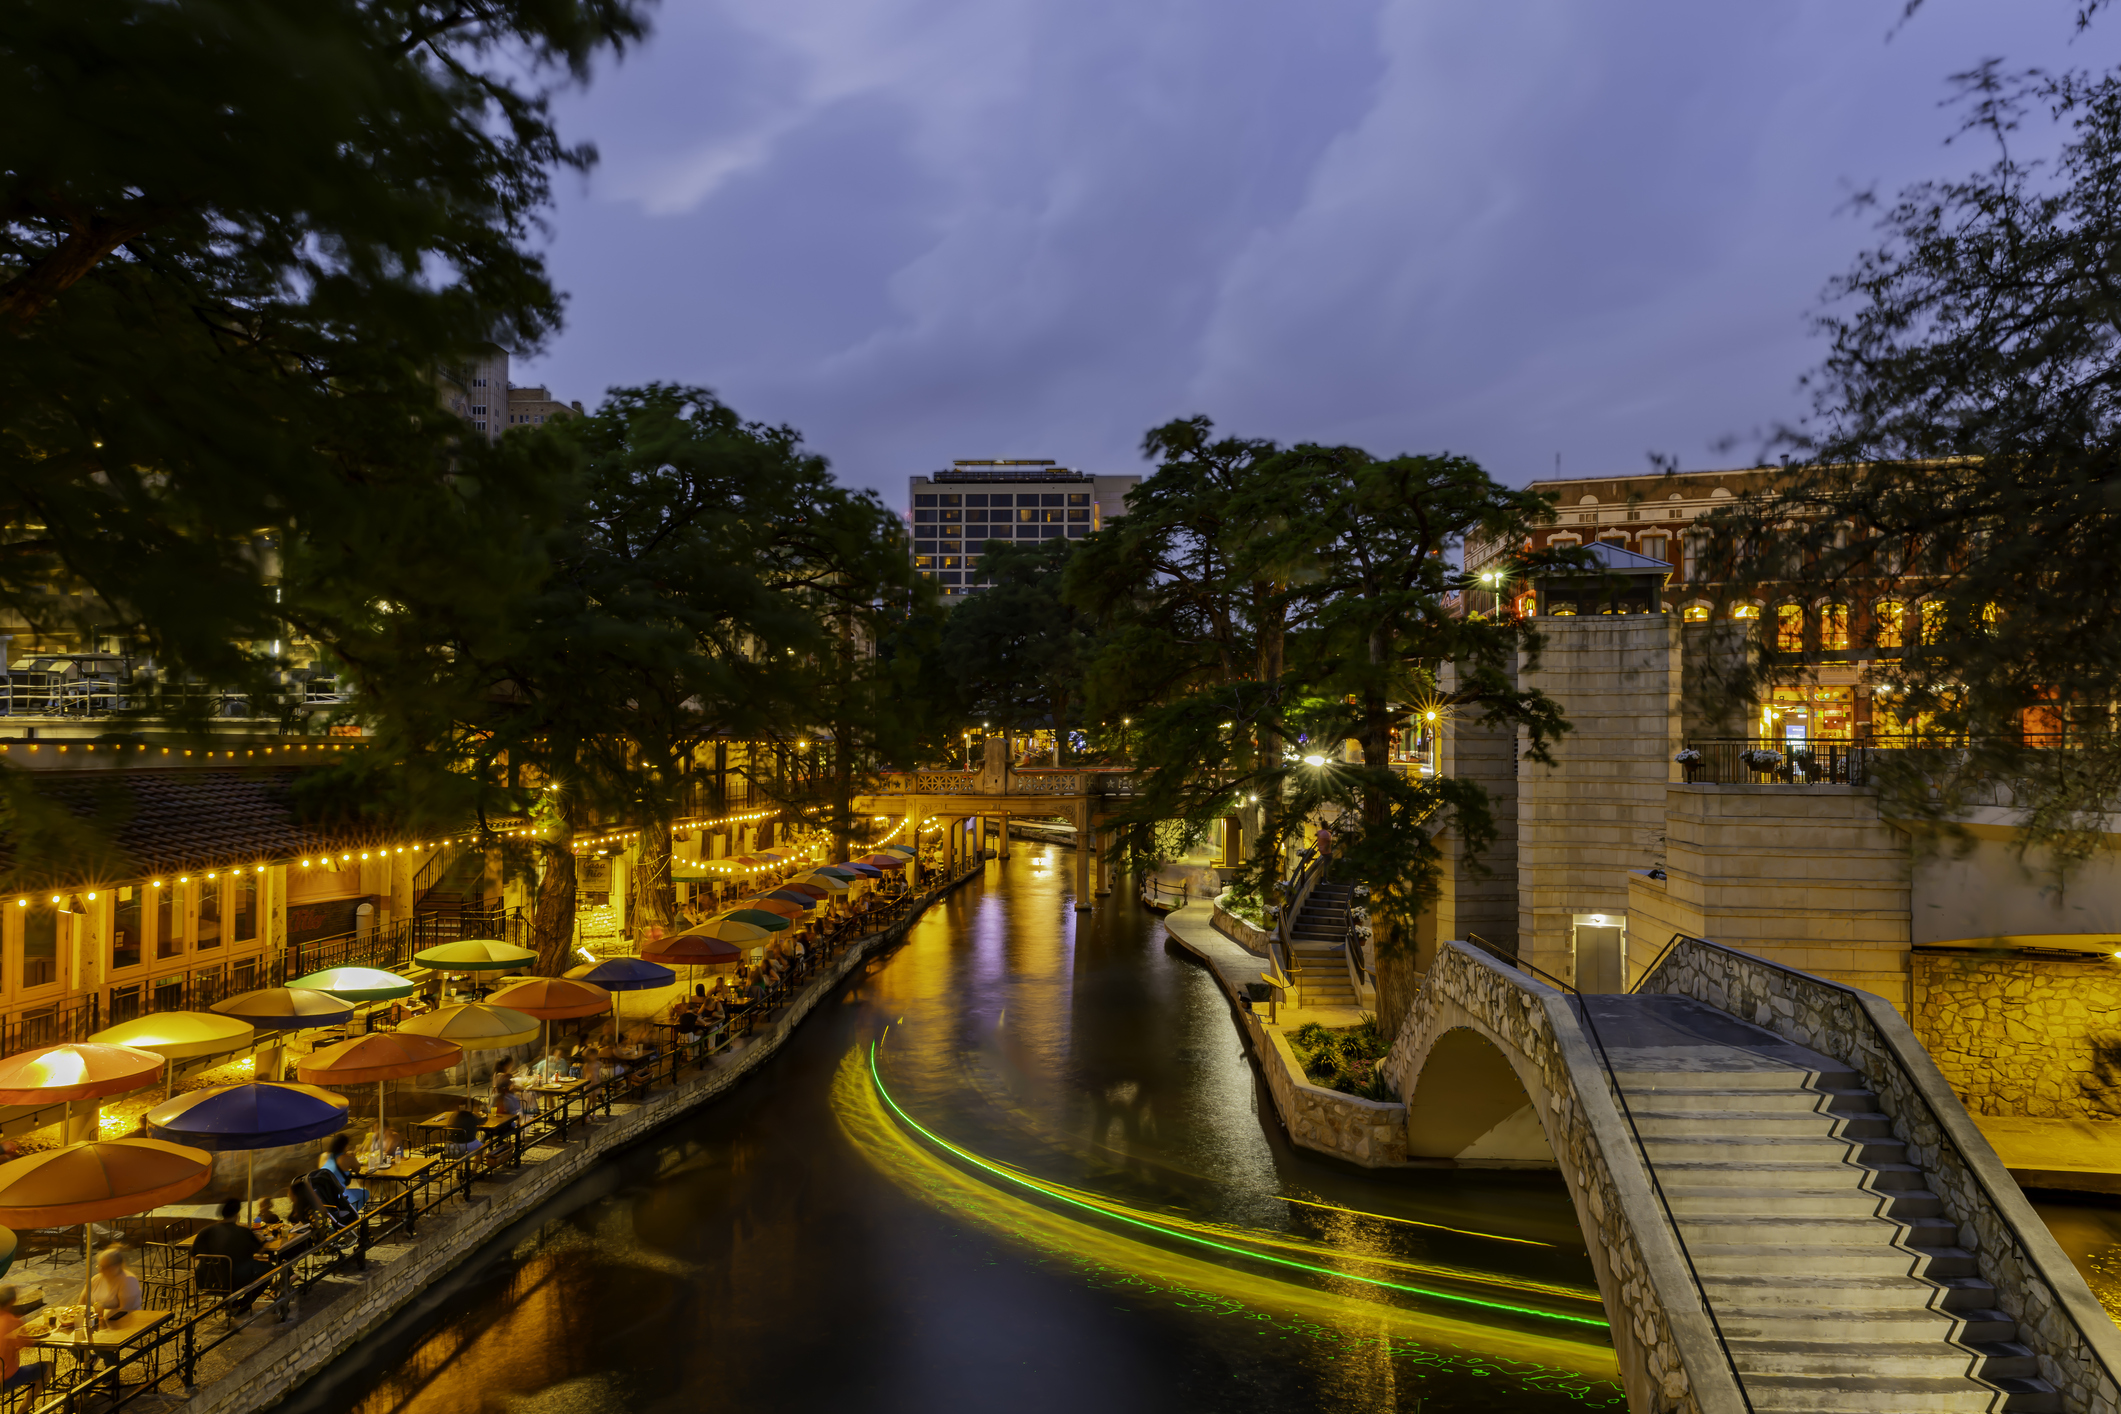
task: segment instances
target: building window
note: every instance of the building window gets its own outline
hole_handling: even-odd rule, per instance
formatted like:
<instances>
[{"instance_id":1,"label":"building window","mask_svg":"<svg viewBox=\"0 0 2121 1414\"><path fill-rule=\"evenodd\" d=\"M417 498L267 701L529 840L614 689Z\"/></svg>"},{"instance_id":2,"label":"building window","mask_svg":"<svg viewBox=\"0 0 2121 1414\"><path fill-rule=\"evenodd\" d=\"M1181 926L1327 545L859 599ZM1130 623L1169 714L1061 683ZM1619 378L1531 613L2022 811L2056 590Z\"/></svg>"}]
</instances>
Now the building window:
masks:
<instances>
[{"instance_id":1,"label":"building window","mask_svg":"<svg viewBox=\"0 0 2121 1414\"><path fill-rule=\"evenodd\" d=\"M166 959L183 953L186 928L186 884L173 883L155 889L156 958Z\"/></svg>"},{"instance_id":2,"label":"building window","mask_svg":"<svg viewBox=\"0 0 2121 1414\"><path fill-rule=\"evenodd\" d=\"M1888 599L1877 602L1874 610L1875 626L1874 638L1876 647L1898 649L1904 646L1903 618L1906 606L1900 601Z\"/></svg>"},{"instance_id":3,"label":"building window","mask_svg":"<svg viewBox=\"0 0 2121 1414\"><path fill-rule=\"evenodd\" d=\"M1090 496L1086 493L1070 493L1067 497L1067 504L1071 507L1087 507L1090 503Z\"/></svg>"},{"instance_id":4,"label":"building window","mask_svg":"<svg viewBox=\"0 0 2121 1414\"><path fill-rule=\"evenodd\" d=\"M960 494L943 494L940 499L940 504L945 507L958 507L963 503ZM955 519L956 517L946 515L945 519Z\"/></svg>"},{"instance_id":5,"label":"building window","mask_svg":"<svg viewBox=\"0 0 2121 1414\"><path fill-rule=\"evenodd\" d=\"M1738 621L1754 621L1760 617L1761 607L1758 603L1740 603L1732 606L1730 613L1731 619Z\"/></svg>"},{"instance_id":6,"label":"building window","mask_svg":"<svg viewBox=\"0 0 2121 1414\"><path fill-rule=\"evenodd\" d=\"M1688 535L1684 537L1682 575L1684 581L1699 583L1708 580L1707 551L1709 545L1705 536Z\"/></svg>"},{"instance_id":7,"label":"building window","mask_svg":"<svg viewBox=\"0 0 2121 1414\"><path fill-rule=\"evenodd\" d=\"M1042 511L1043 522L1049 524L1057 524L1063 522L1065 513L1061 510L1056 509Z\"/></svg>"},{"instance_id":8,"label":"building window","mask_svg":"<svg viewBox=\"0 0 2121 1414\"><path fill-rule=\"evenodd\" d=\"M194 947L200 950L218 948L222 940L222 895L218 880L209 880L200 886L196 927L194 933Z\"/></svg>"},{"instance_id":9,"label":"building window","mask_svg":"<svg viewBox=\"0 0 2121 1414\"><path fill-rule=\"evenodd\" d=\"M140 891L136 886L125 886L117 889L112 918L112 965L114 969L135 966L142 960L143 924Z\"/></svg>"},{"instance_id":10,"label":"building window","mask_svg":"<svg viewBox=\"0 0 2121 1414\"><path fill-rule=\"evenodd\" d=\"M23 940L23 987L32 988L52 984L57 976L58 913L55 906L40 905L30 909L24 921Z\"/></svg>"},{"instance_id":11,"label":"building window","mask_svg":"<svg viewBox=\"0 0 2121 1414\"><path fill-rule=\"evenodd\" d=\"M937 504L937 497L932 494L916 494L914 498L914 506L919 507L930 507Z\"/></svg>"},{"instance_id":12,"label":"building window","mask_svg":"<svg viewBox=\"0 0 2121 1414\"><path fill-rule=\"evenodd\" d=\"M918 510L914 511L914 519L916 523L932 523L937 521L938 513L933 510Z\"/></svg>"},{"instance_id":13,"label":"building window","mask_svg":"<svg viewBox=\"0 0 2121 1414\"><path fill-rule=\"evenodd\" d=\"M1067 513L1068 522L1082 522L1087 523L1090 517L1089 509L1070 509Z\"/></svg>"},{"instance_id":14,"label":"building window","mask_svg":"<svg viewBox=\"0 0 2121 1414\"><path fill-rule=\"evenodd\" d=\"M1709 604L1698 602L1686 604L1682 616L1684 622L1690 623L1707 622L1710 617L1711 610Z\"/></svg>"},{"instance_id":15,"label":"building window","mask_svg":"<svg viewBox=\"0 0 2121 1414\"><path fill-rule=\"evenodd\" d=\"M231 906L232 940L237 943L254 942L258 935L258 881L255 875L238 875L231 884Z\"/></svg>"},{"instance_id":16,"label":"building window","mask_svg":"<svg viewBox=\"0 0 2121 1414\"><path fill-rule=\"evenodd\" d=\"M940 583L947 585L957 585L962 583L963 575L958 572L944 572L939 575Z\"/></svg>"},{"instance_id":17,"label":"building window","mask_svg":"<svg viewBox=\"0 0 2121 1414\"><path fill-rule=\"evenodd\" d=\"M1039 495L1035 493L1018 493L1015 498L1015 504L1019 507L1035 507L1039 505Z\"/></svg>"},{"instance_id":18,"label":"building window","mask_svg":"<svg viewBox=\"0 0 2121 1414\"><path fill-rule=\"evenodd\" d=\"M1065 527L1057 524L1043 525L1038 528L1041 538L1057 538L1063 535Z\"/></svg>"},{"instance_id":19,"label":"building window","mask_svg":"<svg viewBox=\"0 0 2121 1414\"><path fill-rule=\"evenodd\" d=\"M1920 643L1924 645L1935 645L1944 639L1947 616L1946 606L1942 601L1930 600L1920 603Z\"/></svg>"},{"instance_id":20,"label":"building window","mask_svg":"<svg viewBox=\"0 0 2121 1414\"><path fill-rule=\"evenodd\" d=\"M1085 524L1071 524L1066 527L1067 536L1071 538L1082 538L1088 533L1089 527Z\"/></svg>"},{"instance_id":21,"label":"building window","mask_svg":"<svg viewBox=\"0 0 2121 1414\"><path fill-rule=\"evenodd\" d=\"M1850 647L1848 605L1840 603L1829 603L1821 608L1821 648L1828 651L1845 651Z\"/></svg>"},{"instance_id":22,"label":"building window","mask_svg":"<svg viewBox=\"0 0 2121 1414\"><path fill-rule=\"evenodd\" d=\"M942 538L948 540L955 540L961 538L963 533L962 527L954 524L942 526L939 531Z\"/></svg>"},{"instance_id":23,"label":"building window","mask_svg":"<svg viewBox=\"0 0 2121 1414\"><path fill-rule=\"evenodd\" d=\"M1665 535L1659 534L1644 535L1641 541L1641 553L1648 557L1669 563L1668 554L1669 539Z\"/></svg>"},{"instance_id":24,"label":"building window","mask_svg":"<svg viewBox=\"0 0 2121 1414\"><path fill-rule=\"evenodd\" d=\"M945 523L961 523L964 517L963 511L958 509L945 509L940 512L940 520Z\"/></svg>"},{"instance_id":25,"label":"building window","mask_svg":"<svg viewBox=\"0 0 2121 1414\"><path fill-rule=\"evenodd\" d=\"M1783 651L1800 651L1804 648L1805 614L1803 606L1794 604L1778 605L1776 620L1777 628L1776 647Z\"/></svg>"},{"instance_id":26,"label":"building window","mask_svg":"<svg viewBox=\"0 0 2121 1414\"><path fill-rule=\"evenodd\" d=\"M931 539L916 541L914 545L917 556L925 556L935 553L937 548L937 542Z\"/></svg>"},{"instance_id":27,"label":"building window","mask_svg":"<svg viewBox=\"0 0 2121 1414\"><path fill-rule=\"evenodd\" d=\"M968 507L986 507L988 503L988 497L984 495L966 495L963 503Z\"/></svg>"},{"instance_id":28,"label":"building window","mask_svg":"<svg viewBox=\"0 0 2121 1414\"><path fill-rule=\"evenodd\" d=\"M968 509L965 513L965 520L970 523L983 524L988 520L988 514L985 509Z\"/></svg>"},{"instance_id":29,"label":"building window","mask_svg":"<svg viewBox=\"0 0 2121 1414\"><path fill-rule=\"evenodd\" d=\"M1559 601L1550 601L1547 607L1549 616L1562 617L1572 617L1577 616L1577 604L1573 601L1561 600Z\"/></svg>"},{"instance_id":30,"label":"building window","mask_svg":"<svg viewBox=\"0 0 2121 1414\"><path fill-rule=\"evenodd\" d=\"M943 557L939 561L939 567L945 569L962 569L962 557L952 555Z\"/></svg>"}]
</instances>

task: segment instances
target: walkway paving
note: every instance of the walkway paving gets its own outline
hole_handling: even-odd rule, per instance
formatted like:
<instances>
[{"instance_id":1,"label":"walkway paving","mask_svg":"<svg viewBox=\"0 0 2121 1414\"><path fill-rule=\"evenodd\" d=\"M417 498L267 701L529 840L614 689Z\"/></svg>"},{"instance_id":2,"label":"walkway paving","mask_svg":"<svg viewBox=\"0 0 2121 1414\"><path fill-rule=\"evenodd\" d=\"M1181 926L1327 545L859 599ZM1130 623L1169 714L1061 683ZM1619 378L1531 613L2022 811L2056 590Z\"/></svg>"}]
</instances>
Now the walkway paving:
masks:
<instances>
[{"instance_id":1,"label":"walkway paving","mask_svg":"<svg viewBox=\"0 0 2121 1414\"><path fill-rule=\"evenodd\" d=\"M1165 927L1172 938L1209 965L1231 997L1241 1003L1247 1000L1246 984L1263 980L1263 974L1271 970L1267 961L1233 942L1213 927L1213 902L1195 901L1164 916ZM1314 1021L1332 1029L1355 1025L1364 1013L1358 1008L1301 1008L1281 1005L1275 1014L1278 1027L1287 1032Z\"/></svg>"}]
</instances>

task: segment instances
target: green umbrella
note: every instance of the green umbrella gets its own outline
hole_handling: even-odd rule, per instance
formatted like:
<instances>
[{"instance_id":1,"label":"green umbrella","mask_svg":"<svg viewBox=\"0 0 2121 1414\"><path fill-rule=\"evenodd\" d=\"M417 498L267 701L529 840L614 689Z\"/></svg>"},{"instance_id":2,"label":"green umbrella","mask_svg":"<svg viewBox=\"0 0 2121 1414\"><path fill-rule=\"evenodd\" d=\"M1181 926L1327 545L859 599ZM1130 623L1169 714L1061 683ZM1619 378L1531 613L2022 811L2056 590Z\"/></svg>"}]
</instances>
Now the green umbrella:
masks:
<instances>
[{"instance_id":1,"label":"green umbrella","mask_svg":"<svg viewBox=\"0 0 2121 1414\"><path fill-rule=\"evenodd\" d=\"M362 1002L397 1000L411 995L418 989L415 983L396 974L379 969L362 967L339 967L321 970L290 982L289 986L317 990L347 1001Z\"/></svg>"},{"instance_id":2,"label":"green umbrella","mask_svg":"<svg viewBox=\"0 0 2121 1414\"><path fill-rule=\"evenodd\" d=\"M791 920L783 916L755 909L737 909L718 917L748 924L772 932L786 930L792 926Z\"/></svg>"},{"instance_id":3,"label":"green umbrella","mask_svg":"<svg viewBox=\"0 0 2121 1414\"><path fill-rule=\"evenodd\" d=\"M415 953L415 961L430 970L444 972L463 972L516 969L537 962L536 952L497 940L461 940L437 945Z\"/></svg>"}]
</instances>

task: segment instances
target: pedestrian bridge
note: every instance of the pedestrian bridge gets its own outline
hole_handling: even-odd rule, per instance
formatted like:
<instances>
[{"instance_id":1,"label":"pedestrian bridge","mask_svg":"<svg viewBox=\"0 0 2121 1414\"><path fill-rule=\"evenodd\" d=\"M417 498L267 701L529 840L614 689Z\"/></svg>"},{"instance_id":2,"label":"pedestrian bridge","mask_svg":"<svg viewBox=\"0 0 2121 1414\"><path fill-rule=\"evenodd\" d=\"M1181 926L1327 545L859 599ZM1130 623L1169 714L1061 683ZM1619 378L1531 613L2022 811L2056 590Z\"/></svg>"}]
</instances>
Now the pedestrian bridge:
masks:
<instances>
[{"instance_id":1,"label":"pedestrian bridge","mask_svg":"<svg viewBox=\"0 0 2121 1414\"><path fill-rule=\"evenodd\" d=\"M1383 1068L1406 1102L1410 1154L1471 1164L1557 1167L1565 1178L1591 1253L1632 1411L1745 1411L2062 1410L2106 1414L2121 1408L2121 1337L1897 1012L1880 998L1698 939L1678 938L1631 994L1578 996L1463 941L1441 946Z\"/></svg>"}]
</instances>

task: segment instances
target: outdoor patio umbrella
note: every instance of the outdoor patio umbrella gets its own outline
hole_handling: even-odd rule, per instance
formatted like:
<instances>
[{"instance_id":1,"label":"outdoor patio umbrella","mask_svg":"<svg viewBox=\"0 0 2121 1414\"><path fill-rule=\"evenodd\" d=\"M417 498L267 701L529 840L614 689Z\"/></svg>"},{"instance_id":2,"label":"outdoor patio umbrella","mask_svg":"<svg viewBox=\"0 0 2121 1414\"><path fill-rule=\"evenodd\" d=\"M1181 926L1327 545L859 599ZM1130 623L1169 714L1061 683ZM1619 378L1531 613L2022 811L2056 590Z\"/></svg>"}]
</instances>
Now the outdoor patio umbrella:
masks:
<instances>
[{"instance_id":1,"label":"outdoor patio umbrella","mask_svg":"<svg viewBox=\"0 0 2121 1414\"><path fill-rule=\"evenodd\" d=\"M0 1164L0 1222L12 1229L84 1225L84 1286L93 1267L92 1226L95 1221L130 1215L182 1200L206 1186L212 1175L211 1156L195 1148L153 1139L128 1138L78 1143Z\"/></svg>"},{"instance_id":2,"label":"outdoor patio umbrella","mask_svg":"<svg viewBox=\"0 0 2121 1414\"><path fill-rule=\"evenodd\" d=\"M895 853L907 858L915 857L917 851L910 846L898 845L883 846L879 852L886 853Z\"/></svg>"},{"instance_id":3,"label":"outdoor patio umbrella","mask_svg":"<svg viewBox=\"0 0 2121 1414\"><path fill-rule=\"evenodd\" d=\"M345 1023L354 1013L353 1003L319 990L284 986L255 990L212 1004L213 1012L241 1020L261 1029L276 1031L298 1030Z\"/></svg>"},{"instance_id":4,"label":"outdoor patio umbrella","mask_svg":"<svg viewBox=\"0 0 2121 1414\"><path fill-rule=\"evenodd\" d=\"M745 922L731 920L725 916L716 918L671 935L643 950L642 958L649 961L662 962L667 960L657 955L670 949L676 944L689 939L703 938L727 944L748 946L764 940L768 935L767 930Z\"/></svg>"},{"instance_id":5,"label":"outdoor patio umbrella","mask_svg":"<svg viewBox=\"0 0 2121 1414\"><path fill-rule=\"evenodd\" d=\"M424 1035L453 1042L468 1052L505 1049L537 1040L542 1024L538 1019L512 1009L487 1003L468 1003L449 1006L409 1019L399 1025L398 1034ZM468 1063L464 1079L469 1086Z\"/></svg>"},{"instance_id":6,"label":"outdoor patio umbrella","mask_svg":"<svg viewBox=\"0 0 2121 1414\"><path fill-rule=\"evenodd\" d=\"M254 1151L297 1144L335 1134L346 1127L350 1104L345 1098L307 1084L293 1085L269 1082L254 1082L196 1091L171 1099L149 1111L144 1120L152 1137L210 1152L246 1151L246 1218L254 1200Z\"/></svg>"},{"instance_id":7,"label":"outdoor patio umbrella","mask_svg":"<svg viewBox=\"0 0 2121 1414\"><path fill-rule=\"evenodd\" d=\"M321 970L290 981L287 986L321 991L352 1003L396 1000L409 996L418 989L417 984L397 974L380 969L361 967L341 967Z\"/></svg>"},{"instance_id":8,"label":"outdoor patio umbrella","mask_svg":"<svg viewBox=\"0 0 2121 1414\"><path fill-rule=\"evenodd\" d=\"M538 960L535 952L500 940L472 939L434 945L415 954L413 961L437 974L466 973L514 970L532 965ZM441 1000L441 989L439 983L437 1001Z\"/></svg>"},{"instance_id":9,"label":"outdoor patio umbrella","mask_svg":"<svg viewBox=\"0 0 2121 1414\"><path fill-rule=\"evenodd\" d=\"M865 857L860 863L884 870L896 870L906 868L910 862L907 858L886 852Z\"/></svg>"},{"instance_id":10,"label":"outdoor patio umbrella","mask_svg":"<svg viewBox=\"0 0 2121 1414\"><path fill-rule=\"evenodd\" d=\"M792 889L783 886L761 896L762 900L782 902L806 911L819 907L822 901L822 892L814 894Z\"/></svg>"},{"instance_id":11,"label":"outdoor patio umbrella","mask_svg":"<svg viewBox=\"0 0 2121 1414\"><path fill-rule=\"evenodd\" d=\"M65 1105L64 1131L72 1136L74 1103L136 1090L152 1082L166 1065L159 1054L126 1046L91 1043L67 1043L38 1049L0 1060L0 1105Z\"/></svg>"},{"instance_id":12,"label":"outdoor patio umbrella","mask_svg":"<svg viewBox=\"0 0 2121 1414\"><path fill-rule=\"evenodd\" d=\"M821 902L828 898L830 891L821 885L799 881L783 883L775 892L778 895L796 894Z\"/></svg>"},{"instance_id":13,"label":"outdoor patio umbrella","mask_svg":"<svg viewBox=\"0 0 2121 1414\"><path fill-rule=\"evenodd\" d=\"M150 1052L164 1058L165 1099L173 1079L173 1061L223 1054L245 1048L253 1043L257 1029L241 1019L205 1012L176 1011L149 1014L99 1031L88 1038L90 1044L117 1045Z\"/></svg>"},{"instance_id":14,"label":"outdoor patio umbrella","mask_svg":"<svg viewBox=\"0 0 2121 1414\"><path fill-rule=\"evenodd\" d=\"M19 1243L18 1235L12 1230L0 1226L0 1275L4 1275L11 1266L17 1254Z\"/></svg>"},{"instance_id":15,"label":"outdoor patio umbrella","mask_svg":"<svg viewBox=\"0 0 2121 1414\"><path fill-rule=\"evenodd\" d=\"M742 901L739 906L743 910L769 913L786 919L797 920L805 916L809 910L801 906L767 896Z\"/></svg>"},{"instance_id":16,"label":"outdoor patio umbrella","mask_svg":"<svg viewBox=\"0 0 2121 1414\"><path fill-rule=\"evenodd\" d=\"M821 870L805 876L797 881L798 885L820 888L834 894L847 893L852 883L848 878Z\"/></svg>"},{"instance_id":17,"label":"outdoor patio umbrella","mask_svg":"<svg viewBox=\"0 0 2121 1414\"><path fill-rule=\"evenodd\" d=\"M614 957L572 968L564 975L569 979L587 981L613 994L611 1011L614 1043L618 1036L618 992L649 990L676 984L677 976L671 968L637 957Z\"/></svg>"},{"instance_id":18,"label":"outdoor patio umbrella","mask_svg":"<svg viewBox=\"0 0 2121 1414\"><path fill-rule=\"evenodd\" d=\"M881 878L883 870L874 865L851 861L832 864L830 868L868 878Z\"/></svg>"},{"instance_id":19,"label":"outdoor patio umbrella","mask_svg":"<svg viewBox=\"0 0 2121 1414\"><path fill-rule=\"evenodd\" d=\"M642 953L643 959L667 966L719 966L734 963L743 956L743 949L727 937L704 931L708 924L701 928L666 937ZM765 932L740 923L726 924L729 934L742 929L750 934L746 942L765 938Z\"/></svg>"},{"instance_id":20,"label":"outdoor patio umbrella","mask_svg":"<svg viewBox=\"0 0 2121 1414\"><path fill-rule=\"evenodd\" d=\"M400 1033L373 1033L358 1036L311 1053L298 1063L298 1076L308 1085L348 1085L376 1083L378 1098L378 1132L385 1126L385 1081L450 1069L463 1059L465 1049L454 1042L430 1036Z\"/></svg>"},{"instance_id":21,"label":"outdoor patio umbrella","mask_svg":"<svg viewBox=\"0 0 2121 1414\"><path fill-rule=\"evenodd\" d=\"M610 1005L610 993L595 984L563 978L538 978L521 979L497 990L488 1001L490 1005L508 1008L539 1019L544 1025L543 1045L549 1050L550 1021L603 1014Z\"/></svg>"},{"instance_id":22,"label":"outdoor patio umbrella","mask_svg":"<svg viewBox=\"0 0 2121 1414\"><path fill-rule=\"evenodd\" d=\"M745 923L773 932L785 931L792 926L791 920L781 915L754 908L744 907L730 911L720 917Z\"/></svg>"}]
</instances>

